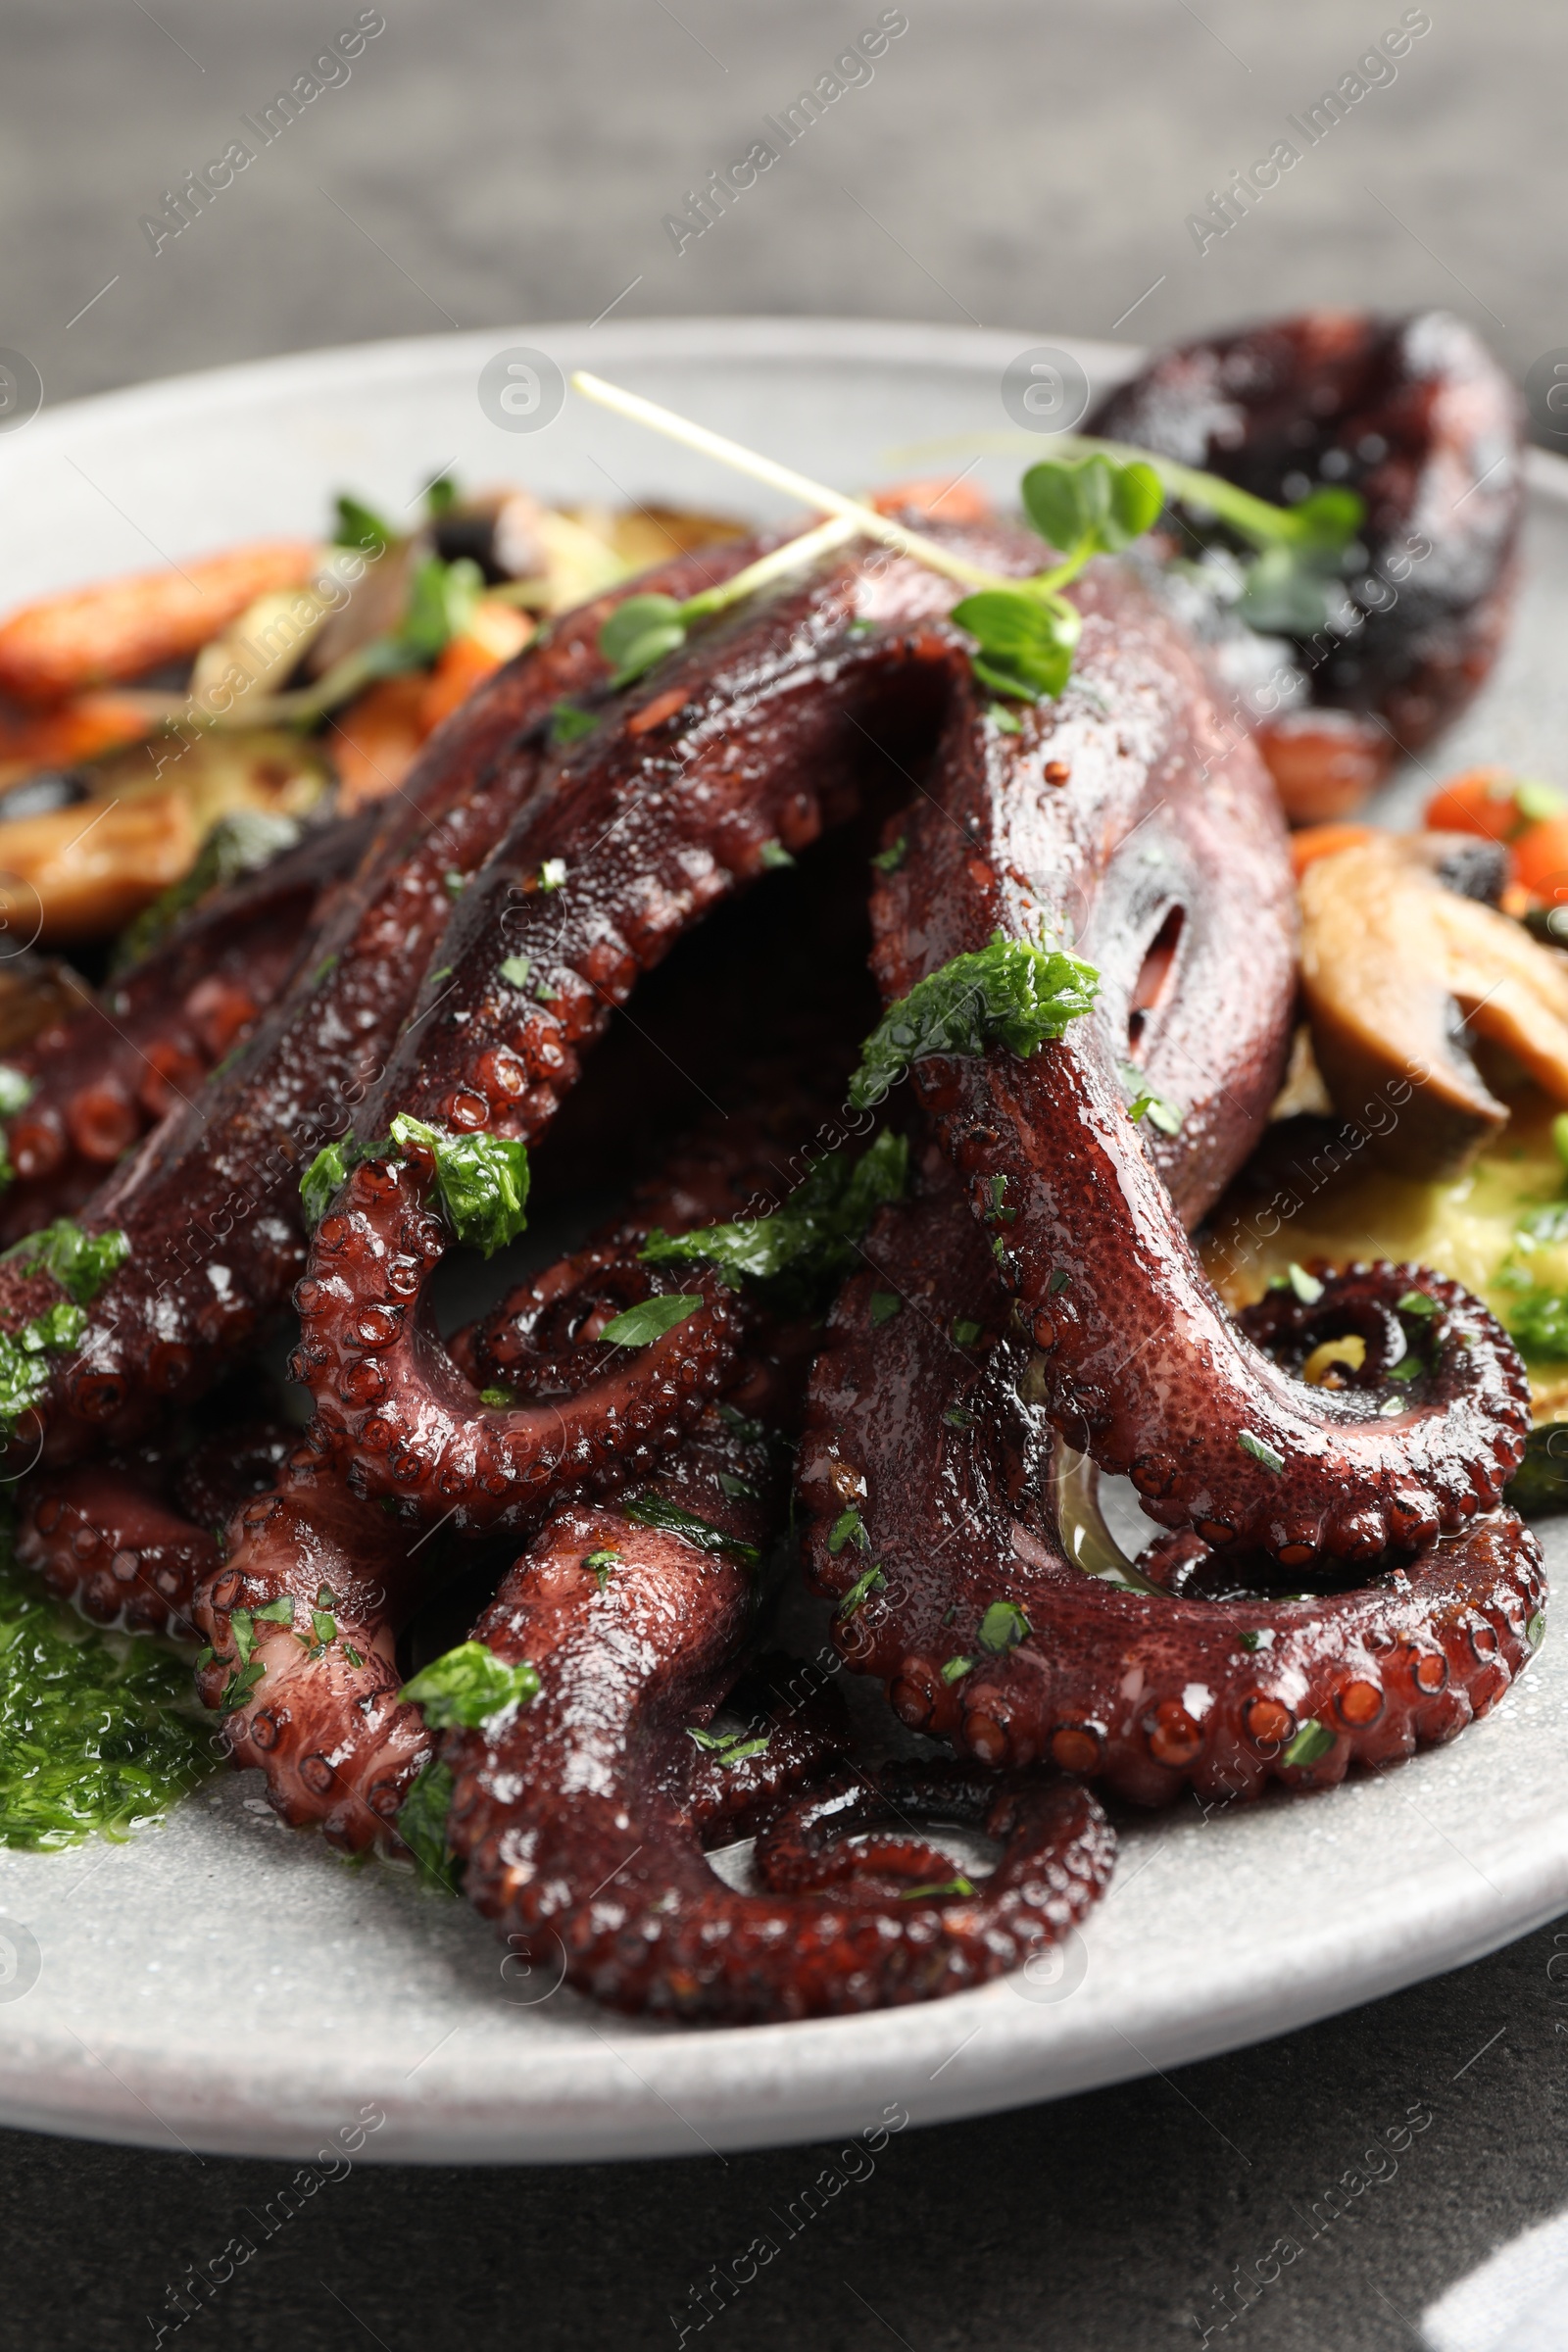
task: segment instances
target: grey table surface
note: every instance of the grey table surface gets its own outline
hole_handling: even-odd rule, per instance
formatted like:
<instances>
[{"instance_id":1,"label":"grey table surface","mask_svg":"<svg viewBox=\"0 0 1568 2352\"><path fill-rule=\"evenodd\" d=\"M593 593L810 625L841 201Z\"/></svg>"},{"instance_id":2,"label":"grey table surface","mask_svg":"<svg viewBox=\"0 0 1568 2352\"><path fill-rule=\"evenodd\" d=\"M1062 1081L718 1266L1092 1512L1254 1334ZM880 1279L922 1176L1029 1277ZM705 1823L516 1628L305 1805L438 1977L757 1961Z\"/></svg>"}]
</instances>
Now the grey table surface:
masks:
<instances>
[{"instance_id":1,"label":"grey table surface","mask_svg":"<svg viewBox=\"0 0 1568 2352\"><path fill-rule=\"evenodd\" d=\"M1071 10L1031 0L909 0L882 58L729 213L680 251L664 220L882 12L810 0L381 2L384 29L211 207L158 249L143 222L360 12L320 1L5 0L0 9L0 217L6 224L0 341L28 355L51 400L224 361L340 341L549 318L747 312L916 318L1151 340L1310 302L1453 305L1520 373L1568 339L1553 223L1568 172L1559 121L1568 18L1547 0L1436 0L1423 12L1351 0L1107 0ZM1164 2078L895 2141L706 2327L691 2290L802 2196L832 2149L562 2171L355 2170L277 2230L189 2330L235 2346L601 2345L734 2345L1151 2348L1235 2336L1258 2347L1405 2346L1438 2288L1568 2195L1561 2032L1550 1928L1481 1963L1320 2027ZM0 2346L115 2347L152 2341L169 2287L269 2209L289 2168L0 2135ZM1363 95L1240 224L1200 246L1189 218L1411 15L1429 20L1391 74L1371 67ZM1424 2102L1434 2122L1337 2223L1325 2198L1377 2132ZM1284 2238L1301 2249L1244 2317L1226 2283Z\"/></svg>"}]
</instances>

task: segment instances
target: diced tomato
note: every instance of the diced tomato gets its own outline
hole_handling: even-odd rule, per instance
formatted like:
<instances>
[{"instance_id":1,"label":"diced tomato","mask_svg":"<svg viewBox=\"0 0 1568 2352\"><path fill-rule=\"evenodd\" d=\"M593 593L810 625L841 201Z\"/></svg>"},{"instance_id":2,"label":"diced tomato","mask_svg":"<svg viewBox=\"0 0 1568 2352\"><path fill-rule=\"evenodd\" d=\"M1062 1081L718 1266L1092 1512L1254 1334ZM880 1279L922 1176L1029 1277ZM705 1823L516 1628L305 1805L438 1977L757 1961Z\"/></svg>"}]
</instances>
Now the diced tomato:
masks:
<instances>
[{"instance_id":1,"label":"diced tomato","mask_svg":"<svg viewBox=\"0 0 1568 2352\"><path fill-rule=\"evenodd\" d=\"M1289 838L1294 868L1298 878L1316 859L1358 845L1372 837L1373 828L1359 823L1334 822L1309 826L1296 832Z\"/></svg>"}]
</instances>

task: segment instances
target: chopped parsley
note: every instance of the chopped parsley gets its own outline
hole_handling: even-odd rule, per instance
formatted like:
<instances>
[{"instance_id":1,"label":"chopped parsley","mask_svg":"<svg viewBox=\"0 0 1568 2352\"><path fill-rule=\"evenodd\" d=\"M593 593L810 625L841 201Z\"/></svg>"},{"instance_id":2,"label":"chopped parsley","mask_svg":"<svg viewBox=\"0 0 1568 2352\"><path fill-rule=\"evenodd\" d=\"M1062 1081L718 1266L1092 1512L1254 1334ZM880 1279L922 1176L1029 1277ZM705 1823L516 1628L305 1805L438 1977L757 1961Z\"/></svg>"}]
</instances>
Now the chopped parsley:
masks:
<instances>
[{"instance_id":1,"label":"chopped parsley","mask_svg":"<svg viewBox=\"0 0 1568 2352\"><path fill-rule=\"evenodd\" d=\"M1427 1368L1422 1358L1413 1353L1408 1353L1389 1369L1385 1377L1393 1381L1407 1384L1422 1375Z\"/></svg>"},{"instance_id":2,"label":"chopped parsley","mask_svg":"<svg viewBox=\"0 0 1568 2352\"><path fill-rule=\"evenodd\" d=\"M1292 1261L1285 1273L1272 1276L1267 1287L1272 1290L1290 1290L1299 1302L1309 1305L1316 1304L1323 1296L1325 1284L1296 1261Z\"/></svg>"},{"instance_id":3,"label":"chopped parsley","mask_svg":"<svg viewBox=\"0 0 1568 2352\"><path fill-rule=\"evenodd\" d=\"M443 873L442 884L448 895L455 900L461 897L468 886L468 877L457 869L448 869Z\"/></svg>"},{"instance_id":4,"label":"chopped parsley","mask_svg":"<svg viewBox=\"0 0 1568 2352\"><path fill-rule=\"evenodd\" d=\"M600 1591L605 1590L611 1571L622 1564L621 1554L614 1547L600 1547L583 1557L582 1566L594 1574Z\"/></svg>"},{"instance_id":5,"label":"chopped parsley","mask_svg":"<svg viewBox=\"0 0 1568 2352\"><path fill-rule=\"evenodd\" d=\"M526 987L532 971L531 959L524 955L514 955L504 959L499 966L500 977L520 989Z\"/></svg>"},{"instance_id":6,"label":"chopped parsley","mask_svg":"<svg viewBox=\"0 0 1568 2352\"><path fill-rule=\"evenodd\" d=\"M1396 1302L1396 1309L1399 1313L1429 1317L1436 1315L1440 1310L1439 1302L1426 1293L1416 1290L1411 1290L1402 1295Z\"/></svg>"},{"instance_id":7,"label":"chopped parsley","mask_svg":"<svg viewBox=\"0 0 1568 2352\"><path fill-rule=\"evenodd\" d=\"M432 1761L418 1774L397 1816L397 1830L415 1862L420 1881L455 1896L461 1872L453 1860L446 1837L454 1786L453 1769L443 1761Z\"/></svg>"},{"instance_id":8,"label":"chopped parsley","mask_svg":"<svg viewBox=\"0 0 1568 2352\"><path fill-rule=\"evenodd\" d=\"M974 1659L967 1655L956 1655L947 1660L941 1670L942 1680L950 1686L960 1680L973 1670Z\"/></svg>"},{"instance_id":9,"label":"chopped parsley","mask_svg":"<svg viewBox=\"0 0 1568 2352\"><path fill-rule=\"evenodd\" d=\"M1145 1091L1128 1107L1128 1117L1135 1124L1147 1118L1150 1125L1168 1137L1172 1137L1179 1133L1184 1122L1185 1112L1167 1099L1155 1093Z\"/></svg>"},{"instance_id":10,"label":"chopped parsley","mask_svg":"<svg viewBox=\"0 0 1568 2352\"><path fill-rule=\"evenodd\" d=\"M336 1141L324 1147L318 1152L301 1180L300 1191L307 1226L314 1230L349 1175L348 1152L356 1149L350 1139Z\"/></svg>"},{"instance_id":11,"label":"chopped parsley","mask_svg":"<svg viewBox=\"0 0 1568 2352\"><path fill-rule=\"evenodd\" d=\"M1053 1271L1048 1284L1048 1296L1057 1296L1069 1287L1072 1279L1070 1272L1061 1268L1057 1268Z\"/></svg>"},{"instance_id":12,"label":"chopped parsley","mask_svg":"<svg viewBox=\"0 0 1568 2352\"><path fill-rule=\"evenodd\" d=\"M891 1006L863 1046L861 1063L850 1081L849 1100L858 1109L879 1103L913 1063L934 1055L976 1056L1001 1044L1021 1059L1063 1034L1070 1021L1088 1012L1100 988L1096 967L1067 953L998 935L985 950L958 956L915 984L908 995Z\"/></svg>"},{"instance_id":13,"label":"chopped parsley","mask_svg":"<svg viewBox=\"0 0 1568 2352\"><path fill-rule=\"evenodd\" d=\"M1526 1628L1526 1639L1530 1648L1533 1652L1539 1648L1544 1639L1545 1628L1545 1620L1544 1612L1538 1610L1530 1619Z\"/></svg>"},{"instance_id":14,"label":"chopped parsley","mask_svg":"<svg viewBox=\"0 0 1568 2352\"><path fill-rule=\"evenodd\" d=\"M982 1647L993 1652L1004 1652L1020 1643L1031 1632L1030 1624L1023 1610L1012 1602L1000 1600L989 1604L982 1617L976 1634Z\"/></svg>"},{"instance_id":15,"label":"chopped parsley","mask_svg":"<svg viewBox=\"0 0 1568 2352\"><path fill-rule=\"evenodd\" d=\"M885 1130L855 1163L842 1152L823 1155L780 1206L767 1215L716 1224L675 1237L655 1230L640 1255L649 1263L697 1258L712 1263L729 1286L738 1287L743 1280L788 1283L792 1303L817 1291L856 1262L857 1245L878 1207L903 1197L906 1179L907 1144L904 1138Z\"/></svg>"},{"instance_id":16,"label":"chopped parsley","mask_svg":"<svg viewBox=\"0 0 1568 2352\"><path fill-rule=\"evenodd\" d=\"M470 1639L433 1661L400 1689L399 1701L417 1703L432 1730L451 1727L477 1728L513 1709L528 1704L541 1689L537 1670L528 1660L511 1666L483 1642Z\"/></svg>"},{"instance_id":17,"label":"chopped parsley","mask_svg":"<svg viewBox=\"0 0 1568 2352\"><path fill-rule=\"evenodd\" d=\"M754 1735L744 1732L726 1736L716 1736L699 1727L686 1726L687 1735L701 1750L710 1754L720 1768L728 1768L765 1751L769 1745L771 1733Z\"/></svg>"},{"instance_id":18,"label":"chopped parsley","mask_svg":"<svg viewBox=\"0 0 1568 2352\"><path fill-rule=\"evenodd\" d=\"M873 1327L879 1326L896 1316L902 1311L904 1300L895 1293L872 1291L869 1300L869 1313Z\"/></svg>"},{"instance_id":19,"label":"chopped parsley","mask_svg":"<svg viewBox=\"0 0 1568 2352\"><path fill-rule=\"evenodd\" d=\"M1245 1431L1239 1434L1238 1442L1241 1449L1272 1474L1279 1475L1283 1473L1286 1466L1284 1457L1265 1442L1250 1432Z\"/></svg>"},{"instance_id":20,"label":"chopped parsley","mask_svg":"<svg viewBox=\"0 0 1568 2352\"><path fill-rule=\"evenodd\" d=\"M10 1118L25 1106L36 1090L36 1081L11 1065L0 1063L0 1118Z\"/></svg>"},{"instance_id":21,"label":"chopped parsley","mask_svg":"<svg viewBox=\"0 0 1568 2352\"><path fill-rule=\"evenodd\" d=\"M480 1403L489 1409L510 1410L515 1406L516 1399L512 1390L505 1387L493 1386L479 1391Z\"/></svg>"},{"instance_id":22,"label":"chopped parsley","mask_svg":"<svg viewBox=\"0 0 1568 2352\"><path fill-rule=\"evenodd\" d=\"M624 1310L606 1323L600 1335L602 1340L610 1345L643 1347L650 1345L686 1320L705 1303L700 1294L666 1294L652 1297Z\"/></svg>"},{"instance_id":23,"label":"chopped parsley","mask_svg":"<svg viewBox=\"0 0 1568 2352\"><path fill-rule=\"evenodd\" d=\"M622 1514L635 1523L680 1537L702 1550L731 1555L746 1565L756 1565L761 1557L758 1546L731 1537L691 1511L657 1494L650 1494L620 1505Z\"/></svg>"},{"instance_id":24,"label":"chopped parsley","mask_svg":"<svg viewBox=\"0 0 1568 2352\"><path fill-rule=\"evenodd\" d=\"M772 838L761 843L760 854L761 865L764 869L775 870L793 867L797 861L777 838Z\"/></svg>"},{"instance_id":25,"label":"chopped parsley","mask_svg":"<svg viewBox=\"0 0 1568 2352\"><path fill-rule=\"evenodd\" d=\"M900 868L906 853L907 837L901 833L889 847L873 855L871 861L875 868L885 874L891 874Z\"/></svg>"},{"instance_id":26,"label":"chopped parsley","mask_svg":"<svg viewBox=\"0 0 1568 2352\"><path fill-rule=\"evenodd\" d=\"M1011 735L1022 734L1022 722L1017 714L1001 702L996 702L989 705L985 715L1003 732Z\"/></svg>"},{"instance_id":27,"label":"chopped parsley","mask_svg":"<svg viewBox=\"0 0 1568 2352\"><path fill-rule=\"evenodd\" d=\"M99 1234L86 1234L74 1220L63 1218L25 1237L4 1252L5 1259L27 1271L47 1271L78 1305L89 1304L131 1250L128 1235L118 1229Z\"/></svg>"},{"instance_id":28,"label":"chopped parsley","mask_svg":"<svg viewBox=\"0 0 1568 2352\"><path fill-rule=\"evenodd\" d=\"M1308 1718L1300 1726L1283 1752L1282 1761L1289 1766L1303 1767L1313 1765L1332 1750L1335 1743L1335 1733L1315 1718Z\"/></svg>"},{"instance_id":29,"label":"chopped parsley","mask_svg":"<svg viewBox=\"0 0 1568 2352\"><path fill-rule=\"evenodd\" d=\"M487 1256L515 1239L525 1226L529 1177L527 1149L522 1142L487 1134L447 1135L409 1115L400 1114L392 1120L392 1140L400 1145L418 1144L430 1152L434 1161L436 1188L458 1241L482 1249Z\"/></svg>"},{"instance_id":30,"label":"chopped parsley","mask_svg":"<svg viewBox=\"0 0 1568 2352\"><path fill-rule=\"evenodd\" d=\"M869 1550L870 1540L858 1510L852 1504L840 1514L828 1536L827 1542L830 1554L837 1556L849 1542L865 1553Z\"/></svg>"},{"instance_id":31,"label":"chopped parsley","mask_svg":"<svg viewBox=\"0 0 1568 2352\"><path fill-rule=\"evenodd\" d=\"M598 722L592 714L564 701L556 706L551 718L550 739L552 746L559 747L569 744L593 732Z\"/></svg>"},{"instance_id":32,"label":"chopped parsley","mask_svg":"<svg viewBox=\"0 0 1568 2352\"><path fill-rule=\"evenodd\" d=\"M983 1327L980 1323L966 1319L956 1319L952 1326L952 1335L955 1343L960 1347L973 1347L979 1342L983 1334Z\"/></svg>"},{"instance_id":33,"label":"chopped parsley","mask_svg":"<svg viewBox=\"0 0 1568 2352\"><path fill-rule=\"evenodd\" d=\"M854 1615L869 1595L885 1589L886 1579L882 1569L874 1564L863 1571L842 1596L836 1614L842 1620Z\"/></svg>"},{"instance_id":34,"label":"chopped parsley","mask_svg":"<svg viewBox=\"0 0 1568 2352\"><path fill-rule=\"evenodd\" d=\"M951 1895L972 1897L976 1888L967 1877L959 1873L948 1882L925 1884L902 1890L900 1899L907 1901Z\"/></svg>"},{"instance_id":35,"label":"chopped parsley","mask_svg":"<svg viewBox=\"0 0 1568 2352\"><path fill-rule=\"evenodd\" d=\"M975 1424L975 1415L962 1406L955 1405L948 1408L943 1415L944 1422L949 1426L958 1429L967 1429Z\"/></svg>"},{"instance_id":36,"label":"chopped parsley","mask_svg":"<svg viewBox=\"0 0 1568 2352\"><path fill-rule=\"evenodd\" d=\"M718 1475L718 1483L725 1495L732 1499L760 1500L760 1496L756 1487L744 1477L721 1471Z\"/></svg>"},{"instance_id":37,"label":"chopped parsley","mask_svg":"<svg viewBox=\"0 0 1568 2352\"><path fill-rule=\"evenodd\" d=\"M536 885L539 891L549 895L564 886L567 875L567 866L564 859L558 858L545 860L539 868Z\"/></svg>"},{"instance_id":38,"label":"chopped parsley","mask_svg":"<svg viewBox=\"0 0 1568 2352\"><path fill-rule=\"evenodd\" d=\"M12 1435L21 1416L37 1404L48 1390L50 1374L42 1359L46 1351L69 1352L78 1347L87 1330L87 1316L81 1307L62 1300L12 1334L0 1333L0 1428Z\"/></svg>"}]
</instances>

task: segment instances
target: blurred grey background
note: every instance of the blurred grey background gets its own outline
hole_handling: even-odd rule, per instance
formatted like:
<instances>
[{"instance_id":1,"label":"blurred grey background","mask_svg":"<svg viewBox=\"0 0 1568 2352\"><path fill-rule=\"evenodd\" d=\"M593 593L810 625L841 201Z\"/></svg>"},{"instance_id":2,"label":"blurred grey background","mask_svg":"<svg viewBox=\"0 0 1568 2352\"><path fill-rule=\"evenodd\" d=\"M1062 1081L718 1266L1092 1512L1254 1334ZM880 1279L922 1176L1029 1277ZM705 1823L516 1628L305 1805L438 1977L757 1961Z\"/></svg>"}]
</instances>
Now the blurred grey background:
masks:
<instances>
[{"instance_id":1,"label":"blurred grey background","mask_svg":"<svg viewBox=\"0 0 1568 2352\"><path fill-rule=\"evenodd\" d=\"M1036 0L904 0L908 28L731 210L679 252L663 223L883 11L812 0L380 1L384 29L268 144L243 130L361 11L324 0L4 0L0 210L6 228L0 341L33 360L50 399L321 343L573 318L750 312L906 318L1151 341L1302 303L1454 306L1519 373L1568 336L1556 226L1568 176L1561 122L1568 13L1542 0L1106 0L1073 10ZM897 2142L877 2180L819 2222L814 2241L688 2343L925 2352L1039 2345L1105 2352L1228 2342L1304 2352L1415 2345L1422 2306L1458 2272L1568 2196L1558 1954L1549 1929L1488 1961L1342 2020L1174 2076ZM191 2324L231 2346L669 2345L690 2280L810 2179L829 2151L788 2150L731 2159L552 2172L357 2173L286 2251L241 2276L219 2317ZM144 2343L167 2282L274 2188L284 2168L77 2146L0 2132L0 2345L103 2348ZM1353 2172L1368 2138L1425 2099L1437 2120L1392 2178L1310 2237L1316 2199ZM1431 28L1314 143L1289 128L1389 30L1421 18ZM1232 176L1288 137L1302 157L1238 224L1200 243L1189 223ZM255 160L176 235L146 230L182 179L244 135ZM1234 2283L1293 2229L1308 2250L1245 2313Z\"/></svg>"},{"instance_id":2,"label":"blurred grey background","mask_svg":"<svg viewBox=\"0 0 1568 2352\"><path fill-rule=\"evenodd\" d=\"M1548 0L1443 0L1409 11L1396 0L1104 0L1071 9L1042 0L906 0L906 32L717 223L679 252L661 223L883 13L876 0L381 0L385 30L266 148L239 127L309 70L324 39L359 19L356 1L5 0L0 196L7 230L3 340L31 357L53 400L151 376L323 343L599 314L813 313L911 318L1150 340L1301 303L1453 304L1524 373L1536 355L1568 341L1568 302L1552 234L1568 185L1561 118L1568 14ZM1432 28L1313 145L1286 128L1406 17ZM155 255L140 221L239 134L259 152L228 188ZM1306 151L1248 216L1200 252L1187 220L1282 138Z\"/></svg>"}]
</instances>

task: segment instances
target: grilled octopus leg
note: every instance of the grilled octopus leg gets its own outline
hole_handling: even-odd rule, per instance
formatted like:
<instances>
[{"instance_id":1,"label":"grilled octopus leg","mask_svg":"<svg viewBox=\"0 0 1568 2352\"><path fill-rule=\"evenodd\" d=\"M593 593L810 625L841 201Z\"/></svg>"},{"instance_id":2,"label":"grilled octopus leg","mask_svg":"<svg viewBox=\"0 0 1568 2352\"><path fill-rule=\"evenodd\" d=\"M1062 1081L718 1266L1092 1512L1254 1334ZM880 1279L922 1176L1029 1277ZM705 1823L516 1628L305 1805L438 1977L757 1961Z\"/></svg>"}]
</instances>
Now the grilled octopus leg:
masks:
<instances>
[{"instance_id":1,"label":"grilled octopus leg","mask_svg":"<svg viewBox=\"0 0 1568 2352\"><path fill-rule=\"evenodd\" d=\"M958 1787L937 1777L841 1780L791 1806L759 1842L760 1892L737 1893L707 1865L693 1817L693 1728L704 1730L731 1685L753 1611L754 1570L734 1554L642 1523L614 1507L566 1504L513 1572L475 1630L508 1663L531 1660L542 1685L532 1702L477 1731L447 1734L442 1752L456 1775L448 1833L472 1901L503 1930L539 1950L545 1936L560 1937L566 1982L616 2007L739 2024L841 2013L942 1996L1020 1965L1081 1918L1110 1875L1113 1836L1087 1792L1064 1785ZM732 1432L704 1432L671 1460L655 1489L733 1544L763 1541L769 1514L719 1483L726 1474L764 1494L771 1481L766 1449ZM1006 1842L994 1875L963 1894L945 1854L909 1834L910 1820L957 1815L982 1818ZM829 1835L887 1825L906 1835L876 1843L864 1878L829 1847Z\"/></svg>"},{"instance_id":2,"label":"grilled octopus leg","mask_svg":"<svg viewBox=\"0 0 1568 2352\"><path fill-rule=\"evenodd\" d=\"M1459 1535L1431 1537L1405 1564L1386 1567L1364 1588L1322 1597L1200 1599L1127 1591L1083 1572L1065 1557L1054 1523L1039 1424L1018 1396L1030 1395L1031 1363L980 1237L941 1195L883 1212L866 1246L872 1268L845 1285L812 1377L799 1486L809 1510L809 1572L820 1591L841 1596L871 1561L881 1578L835 1627L849 1663L883 1680L899 1717L997 1768L1046 1758L1146 1804L1167 1801L1188 1782L1205 1796L1250 1797L1270 1778L1316 1787L1450 1738L1506 1691L1539 1642L1546 1585L1534 1536L1506 1509L1474 1516ZM854 1511L867 1549L828 1545L846 1511ZM869 1298L878 1289L900 1297L903 1311L873 1326Z\"/></svg>"},{"instance_id":3,"label":"grilled octopus leg","mask_svg":"<svg viewBox=\"0 0 1568 2352\"><path fill-rule=\"evenodd\" d=\"M16 1177L0 1202L0 1241L13 1242L53 1218L77 1210L130 1146L204 1084L213 1068L237 1046L286 984L330 904L332 892L359 864L370 836L370 820L361 817L320 826L257 872L213 895L105 989L103 996L11 1054L6 1064L31 1085L27 1102L4 1126L5 1151Z\"/></svg>"},{"instance_id":4,"label":"grilled octopus leg","mask_svg":"<svg viewBox=\"0 0 1568 2352\"><path fill-rule=\"evenodd\" d=\"M83 1343L52 1365L48 1392L18 1424L15 1451L25 1461L35 1456L41 1425L47 1460L68 1459L136 1436L172 1404L201 1393L265 1319L282 1309L306 1254L298 1179L319 1147L342 1132L383 1069L459 893L538 787L552 713L562 700L601 686L606 671L596 642L610 604L604 600L568 616L488 682L432 737L404 789L381 818L361 866L315 943L317 953L259 1025L242 1052L119 1168L82 1213L89 1231L124 1230L132 1250L93 1302ZM62 1293L47 1273L0 1264L0 1327L11 1333L60 1302ZM751 550L726 547L684 559L654 575L652 583L683 596L742 564Z\"/></svg>"},{"instance_id":5,"label":"grilled octopus leg","mask_svg":"<svg viewBox=\"0 0 1568 2352\"><path fill-rule=\"evenodd\" d=\"M1259 1544L1290 1564L1418 1547L1494 1504L1523 1454L1529 1394L1515 1351L1479 1307L1460 1316L1470 1347L1449 1349L1439 1381L1410 1387L1404 1404L1304 1386L1250 1344L1218 1304L1182 1231L1256 1135L1290 1018L1293 917L1281 828L1250 746L1204 780L1212 705L1194 655L1125 577L1097 565L1075 589L1084 616L1075 671L1062 699L1025 714L1016 734L1000 730L967 681L956 690L938 765L941 790L906 818L907 854L873 893L874 970L890 1003L957 955L1065 929L1109 977L1100 1004L1025 1060L1000 1046L970 1059L938 1054L914 1063L914 1086L949 1147L1038 1355L1030 1376L1046 1414L1103 1468L1131 1475L1152 1515L1169 1527L1195 1526L1208 1544ZM1128 1111L1148 1065L1164 1008L1207 1030L1209 1050L1171 1084L1181 1134L1152 1151ZM1147 985L1127 990L1124 909L1143 876L1152 948L1176 935L1146 1029L1131 1023ZM1217 919L1238 947L1188 999L1188 956Z\"/></svg>"}]
</instances>

